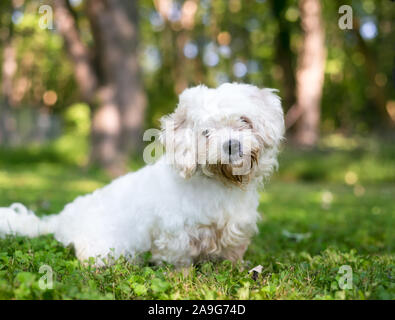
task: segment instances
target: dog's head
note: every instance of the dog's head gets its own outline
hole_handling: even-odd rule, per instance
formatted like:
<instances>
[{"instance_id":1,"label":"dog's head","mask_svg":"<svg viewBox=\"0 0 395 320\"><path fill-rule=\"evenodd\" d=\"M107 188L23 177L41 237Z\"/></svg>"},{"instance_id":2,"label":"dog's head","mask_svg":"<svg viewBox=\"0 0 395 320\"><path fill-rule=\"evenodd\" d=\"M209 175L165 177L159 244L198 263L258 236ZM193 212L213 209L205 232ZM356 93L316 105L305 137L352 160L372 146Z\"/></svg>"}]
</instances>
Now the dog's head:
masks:
<instances>
[{"instance_id":1,"label":"dog's head","mask_svg":"<svg viewBox=\"0 0 395 320\"><path fill-rule=\"evenodd\" d=\"M210 89L203 85L187 89L180 95L179 103L174 113L161 119L162 129L162 142L166 147L166 155L178 170L183 177L187 178L200 171L207 176L217 178L225 182L242 186L257 178L269 176L277 164L278 147L284 132L284 120L280 100L273 89L260 89L252 85L232 83L226 83L215 89Z\"/></svg>"}]
</instances>

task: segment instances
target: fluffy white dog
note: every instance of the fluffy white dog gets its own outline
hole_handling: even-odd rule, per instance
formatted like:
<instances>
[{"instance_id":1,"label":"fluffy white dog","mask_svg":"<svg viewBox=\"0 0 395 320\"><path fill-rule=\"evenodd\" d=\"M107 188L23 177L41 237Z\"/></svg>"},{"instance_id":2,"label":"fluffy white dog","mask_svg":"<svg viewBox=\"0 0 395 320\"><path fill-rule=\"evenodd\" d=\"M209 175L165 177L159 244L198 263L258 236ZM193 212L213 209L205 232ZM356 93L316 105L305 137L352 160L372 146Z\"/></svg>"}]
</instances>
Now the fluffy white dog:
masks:
<instances>
[{"instance_id":1,"label":"fluffy white dog","mask_svg":"<svg viewBox=\"0 0 395 320\"><path fill-rule=\"evenodd\" d=\"M166 155L153 164L118 178L108 185L90 194L77 198L58 214L39 218L20 204L14 204L7 208L0 208L0 235L15 234L33 237L50 233L64 245L73 245L77 256L82 261L94 256L98 265L108 262L110 257L117 258L122 255L132 260L141 253L151 251L152 262L159 263L164 261L181 267L201 260L226 259L236 261L242 258L257 227L258 188L277 165L278 147L284 132L283 112L279 98L272 89L260 89L252 85L229 83L212 90L203 85L185 90L180 96L179 104L174 113L163 118L161 140L166 146Z\"/></svg>"}]
</instances>

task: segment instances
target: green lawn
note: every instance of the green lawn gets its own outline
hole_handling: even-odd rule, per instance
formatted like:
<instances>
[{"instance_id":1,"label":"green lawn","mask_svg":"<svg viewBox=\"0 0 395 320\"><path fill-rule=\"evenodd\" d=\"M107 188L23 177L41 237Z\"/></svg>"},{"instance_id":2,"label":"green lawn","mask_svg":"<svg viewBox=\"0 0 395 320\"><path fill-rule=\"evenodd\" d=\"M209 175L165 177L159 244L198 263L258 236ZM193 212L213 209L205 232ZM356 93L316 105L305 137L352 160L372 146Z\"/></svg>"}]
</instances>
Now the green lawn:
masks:
<instances>
[{"instance_id":1,"label":"green lawn","mask_svg":"<svg viewBox=\"0 0 395 320\"><path fill-rule=\"evenodd\" d=\"M395 148L389 143L371 140L345 140L338 137L325 139L318 150L307 152L296 151L286 146L280 160L280 170L261 194L261 203L259 209L263 217L259 225L260 233L253 240L245 257L246 261L243 265L233 266L227 261L220 263L206 263L192 267L188 270L178 271L169 266L159 268L146 264L135 266L121 260L115 265L99 270L79 264L70 248L63 248L50 236L33 239L9 237L0 241L0 299L7 299L370 299L395 299ZM58 212L67 203L77 196L92 191L110 180L102 173L95 170L85 170L71 161L62 161L62 155L50 149L31 149L22 151L0 151L0 206L6 206L15 201L22 202L39 214ZM40 275L39 270L42 265L52 266L55 280L53 289L41 290L39 286ZM353 273L353 288L345 290L339 288L338 281L343 275L337 272L342 265L351 266ZM263 265L262 273L255 278L248 274L248 270L258 265Z\"/></svg>"}]
</instances>

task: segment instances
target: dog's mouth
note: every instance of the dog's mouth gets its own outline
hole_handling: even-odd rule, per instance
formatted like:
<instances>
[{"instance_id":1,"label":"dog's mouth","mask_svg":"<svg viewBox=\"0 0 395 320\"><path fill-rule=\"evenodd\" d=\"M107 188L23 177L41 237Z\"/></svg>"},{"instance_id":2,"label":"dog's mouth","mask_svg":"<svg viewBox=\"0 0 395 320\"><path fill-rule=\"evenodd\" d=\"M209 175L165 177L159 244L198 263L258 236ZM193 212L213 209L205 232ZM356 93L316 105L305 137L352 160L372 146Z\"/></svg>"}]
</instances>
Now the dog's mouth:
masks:
<instances>
[{"instance_id":1,"label":"dog's mouth","mask_svg":"<svg viewBox=\"0 0 395 320\"><path fill-rule=\"evenodd\" d=\"M226 184L230 184L235 185L242 187L246 185L250 182L254 171L254 167L258 164L259 150L252 150L250 156L242 155L230 156L228 163L207 164L205 167L208 172Z\"/></svg>"},{"instance_id":2,"label":"dog's mouth","mask_svg":"<svg viewBox=\"0 0 395 320\"><path fill-rule=\"evenodd\" d=\"M227 159L227 163L237 167L242 165L244 160L247 157L242 153L244 152L240 151L236 154L229 154L229 155Z\"/></svg>"}]
</instances>

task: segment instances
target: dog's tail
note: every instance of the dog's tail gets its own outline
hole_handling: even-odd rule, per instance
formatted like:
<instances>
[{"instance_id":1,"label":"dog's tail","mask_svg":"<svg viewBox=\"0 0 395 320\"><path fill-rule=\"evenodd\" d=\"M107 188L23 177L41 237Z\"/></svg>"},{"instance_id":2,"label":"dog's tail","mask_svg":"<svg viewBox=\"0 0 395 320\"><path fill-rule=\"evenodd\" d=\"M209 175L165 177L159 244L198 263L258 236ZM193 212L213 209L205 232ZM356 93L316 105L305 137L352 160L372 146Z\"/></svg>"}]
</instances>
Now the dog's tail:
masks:
<instances>
[{"instance_id":1,"label":"dog's tail","mask_svg":"<svg viewBox=\"0 0 395 320\"><path fill-rule=\"evenodd\" d=\"M54 215L46 216L41 218L37 216L31 211L30 211L23 205L19 203L15 203L8 207L0 207L0 238L6 235L18 235L31 237L35 237L46 234L54 233L56 229L58 215Z\"/></svg>"}]
</instances>

